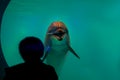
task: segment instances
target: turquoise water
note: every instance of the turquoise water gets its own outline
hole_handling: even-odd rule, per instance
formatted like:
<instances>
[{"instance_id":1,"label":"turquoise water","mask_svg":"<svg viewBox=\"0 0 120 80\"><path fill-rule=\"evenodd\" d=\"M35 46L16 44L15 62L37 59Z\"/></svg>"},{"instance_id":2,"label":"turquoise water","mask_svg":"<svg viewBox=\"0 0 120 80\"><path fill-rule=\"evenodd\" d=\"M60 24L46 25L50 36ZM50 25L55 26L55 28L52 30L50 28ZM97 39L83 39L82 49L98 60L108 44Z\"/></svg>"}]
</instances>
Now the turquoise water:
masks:
<instances>
[{"instance_id":1,"label":"turquoise water","mask_svg":"<svg viewBox=\"0 0 120 80\"><path fill-rule=\"evenodd\" d=\"M54 21L61 21L65 23L69 31L70 37L71 46L81 58L80 60L75 57L72 53L68 52L60 77L60 80L120 80L120 1L118 0L90 0L92 1L86 0L33 0L11 0L5 12L3 17L1 31L1 35L2 49L6 60L9 66L12 66L16 64L22 63L23 61L19 54L18 49L18 45L20 40L27 36L34 36L38 37L44 42L45 35L48 27Z\"/></svg>"}]
</instances>

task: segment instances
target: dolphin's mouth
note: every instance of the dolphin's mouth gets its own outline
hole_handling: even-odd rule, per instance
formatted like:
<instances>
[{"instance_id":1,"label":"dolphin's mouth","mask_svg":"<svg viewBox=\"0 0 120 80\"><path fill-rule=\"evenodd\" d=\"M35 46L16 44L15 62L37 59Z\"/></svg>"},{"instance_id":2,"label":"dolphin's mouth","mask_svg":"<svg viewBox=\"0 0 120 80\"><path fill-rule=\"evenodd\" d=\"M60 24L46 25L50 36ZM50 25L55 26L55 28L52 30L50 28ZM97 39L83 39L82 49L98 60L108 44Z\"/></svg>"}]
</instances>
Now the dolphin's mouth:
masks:
<instances>
[{"instance_id":1,"label":"dolphin's mouth","mask_svg":"<svg viewBox=\"0 0 120 80\"><path fill-rule=\"evenodd\" d=\"M60 41L62 40L65 34L65 32L61 30L57 31L56 33L52 34Z\"/></svg>"}]
</instances>

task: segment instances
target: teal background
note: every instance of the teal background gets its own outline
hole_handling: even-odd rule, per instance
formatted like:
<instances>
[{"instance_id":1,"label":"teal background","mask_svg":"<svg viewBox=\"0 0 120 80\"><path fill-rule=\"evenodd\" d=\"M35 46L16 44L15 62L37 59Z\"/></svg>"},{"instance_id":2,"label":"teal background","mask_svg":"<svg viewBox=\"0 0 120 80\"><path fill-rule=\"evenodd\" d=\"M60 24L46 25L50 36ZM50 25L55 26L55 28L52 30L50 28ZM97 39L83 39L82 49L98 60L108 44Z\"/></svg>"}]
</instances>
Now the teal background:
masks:
<instances>
[{"instance_id":1,"label":"teal background","mask_svg":"<svg viewBox=\"0 0 120 80\"><path fill-rule=\"evenodd\" d=\"M22 63L23 61L19 54L18 49L18 45L20 40L27 36L34 36L38 37L44 42L45 35L48 27L53 21L63 21L66 25L69 31L70 36L71 40L70 40L72 48L76 51L76 53L80 55L81 59L77 59L74 55L69 52L68 51L68 56L67 56L60 76L60 80L120 80L120 1L118 0L11 0L4 14L2 22L1 33L1 37L2 49L6 60L9 66L12 66L16 64Z\"/></svg>"}]
</instances>

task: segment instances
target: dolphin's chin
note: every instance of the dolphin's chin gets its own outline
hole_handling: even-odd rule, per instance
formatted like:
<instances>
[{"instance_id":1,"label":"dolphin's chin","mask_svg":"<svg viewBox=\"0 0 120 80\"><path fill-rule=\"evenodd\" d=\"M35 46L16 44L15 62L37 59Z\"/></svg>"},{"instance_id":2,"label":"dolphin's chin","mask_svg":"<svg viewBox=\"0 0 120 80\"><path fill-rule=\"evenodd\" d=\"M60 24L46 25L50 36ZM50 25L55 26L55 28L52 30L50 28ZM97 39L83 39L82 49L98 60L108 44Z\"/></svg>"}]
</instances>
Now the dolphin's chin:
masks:
<instances>
[{"instance_id":1,"label":"dolphin's chin","mask_svg":"<svg viewBox=\"0 0 120 80\"><path fill-rule=\"evenodd\" d=\"M62 37L56 36L54 34L54 36L58 41L62 41L64 37L64 34Z\"/></svg>"},{"instance_id":2,"label":"dolphin's chin","mask_svg":"<svg viewBox=\"0 0 120 80\"><path fill-rule=\"evenodd\" d=\"M62 38L57 39L60 41L61 41L64 39Z\"/></svg>"}]
</instances>

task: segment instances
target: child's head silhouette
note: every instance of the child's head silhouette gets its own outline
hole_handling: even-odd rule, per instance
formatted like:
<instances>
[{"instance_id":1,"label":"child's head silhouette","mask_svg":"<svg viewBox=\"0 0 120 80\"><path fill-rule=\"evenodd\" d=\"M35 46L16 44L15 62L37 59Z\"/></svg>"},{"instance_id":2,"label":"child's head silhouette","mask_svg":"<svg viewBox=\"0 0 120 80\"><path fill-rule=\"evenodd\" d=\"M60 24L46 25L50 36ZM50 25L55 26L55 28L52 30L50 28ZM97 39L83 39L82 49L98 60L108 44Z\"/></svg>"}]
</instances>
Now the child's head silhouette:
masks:
<instances>
[{"instance_id":1,"label":"child's head silhouette","mask_svg":"<svg viewBox=\"0 0 120 80\"><path fill-rule=\"evenodd\" d=\"M39 38L33 37L28 37L24 38L20 43L19 46L19 50L21 55L25 62L32 62L39 61L42 56L43 56L44 52L44 46L42 42Z\"/></svg>"}]
</instances>

